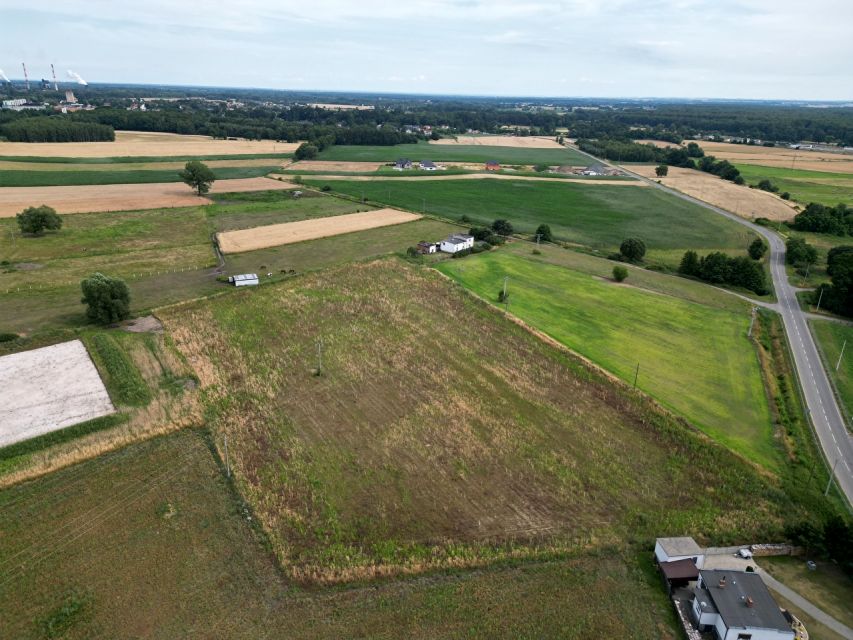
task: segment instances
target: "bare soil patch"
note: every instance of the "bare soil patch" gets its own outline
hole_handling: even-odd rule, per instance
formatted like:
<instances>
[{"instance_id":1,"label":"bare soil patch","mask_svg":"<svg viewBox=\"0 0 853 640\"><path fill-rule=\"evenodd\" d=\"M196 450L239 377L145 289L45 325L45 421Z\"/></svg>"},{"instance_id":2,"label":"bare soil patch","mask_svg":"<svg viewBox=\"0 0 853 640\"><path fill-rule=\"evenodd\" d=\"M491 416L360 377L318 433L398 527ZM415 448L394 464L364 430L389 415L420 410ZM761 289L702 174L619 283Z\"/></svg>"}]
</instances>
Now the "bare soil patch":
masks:
<instances>
[{"instance_id":1,"label":"bare soil patch","mask_svg":"<svg viewBox=\"0 0 853 640\"><path fill-rule=\"evenodd\" d=\"M169 133L118 131L114 142L48 143L32 143L4 142L0 143L0 156L83 157L177 156L276 153L291 153L298 147L298 143L286 143L269 140L254 141L246 140L223 140L205 136L173 134Z\"/></svg>"},{"instance_id":2,"label":"bare soil patch","mask_svg":"<svg viewBox=\"0 0 853 640\"><path fill-rule=\"evenodd\" d=\"M379 209L379 210L284 223L222 233L217 234L220 250L224 253L237 253L359 231L404 223L419 219L420 215L393 209Z\"/></svg>"},{"instance_id":3,"label":"bare soil patch","mask_svg":"<svg viewBox=\"0 0 853 640\"><path fill-rule=\"evenodd\" d=\"M848 154L792 149L785 147L768 147L700 141L700 145L706 154L715 156L719 159L726 159L733 163L753 164L765 166L837 173L853 173L853 155Z\"/></svg>"},{"instance_id":4,"label":"bare soil patch","mask_svg":"<svg viewBox=\"0 0 853 640\"><path fill-rule=\"evenodd\" d=\"M88 353L79 339L51 346L0 357L0 387L3 391L3 400L0 404L0 447L21 441L115 412L106 389Z\"/></svg>"},{"instance_id":5,"label":"bare soil patch","mask_svg":"<svg viewBox=\"0 0 853 640\"><path fill-rule=\"evenodd\" d=\"M747 219L762 217L774 220L791 220L798 211L779 197L764 191L736 185L711 174L692 169L669 167L667 177L659 179L662 184L714 205L725 209ZM653 165L628 166L628 169L648 178L657 179Z\"/></svg>"},{"instance_id":6,"label":"bare soil patch","mask_svg":"<svg viewBox=\"0 0 853 640\"><path fill-rule=\"evenodd\" d=\"M127 331L133 333L163 333L163 328L162 323L153 315L146 316L134 319L124 324L122 328Z\"/></svg>"},{"instance_id":7,"label":"bare soil patch","mask_svg":"<svg viewBox=\"0 0 853 640\"><path fill-rule=\"evenodd\" d=\"M491 136L480 136L462 135L455 138L443 138L439 140L430 142L429 144L446 145L500 146L504 147L527 148L559 149L564 147L550 137L530 136L503 136L499 135Z\"/></svg>"},{"instance_id":8,"label":"bare soil patch","mask_svg":"<svg viewBox=\"0 0 853 640\"><path fill-rule=\"evenodd\" d=\"M71 213L134 210L202 205L211 203L210 199L196 196L192 190L183 183L149 183L143 184L89 185L34 187L9 187L0 189L0 217L12 217L28 206L46 204L63 214ZM219 193L290 189L297 186L291 182L261 178L221 180L214 183L212 193Z\"/></svg>"},{"instance_id":9,"label":"bare soil patch","mask_svg":"<svg viewBox=\"0 0 853 640\"><path fill-rule=\"evenodd\" d=\"M347 172L374 172L387 163L379 162L358 162L336 161L299 161L286 166L288 170L312 171Z\"/></svg>"}]
</instances>

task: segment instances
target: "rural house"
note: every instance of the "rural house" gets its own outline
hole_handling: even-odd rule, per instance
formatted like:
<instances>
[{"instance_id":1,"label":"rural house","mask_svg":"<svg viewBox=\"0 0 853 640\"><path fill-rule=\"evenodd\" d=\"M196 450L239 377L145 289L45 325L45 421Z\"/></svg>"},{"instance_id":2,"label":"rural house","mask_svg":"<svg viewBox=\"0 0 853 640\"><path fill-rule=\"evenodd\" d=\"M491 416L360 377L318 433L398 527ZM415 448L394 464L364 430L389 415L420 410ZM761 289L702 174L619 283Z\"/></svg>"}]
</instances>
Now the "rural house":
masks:
<instances>
[{"instance_id":1,"label":"rural house","mask_svg":"<svg viewBox=\"0 0 853 640\"><path fill-rule=\"evenodd\" d=\"M237 287L244 286L256 286L259 284L259 280L257 274L241 274L239 275L235 275L228 278L228 281L233 284Z\"/></svg>"},{"instance_id":2,"label":"rural house","mask_svg":"<svg viewBox=\"0 0 853 640\"><path fill-rule=\"evenodd\" d=\"M422 160L419 164L421 170L431 171L435 171L438 167L433 161L427 160Z\"/></svg>"},{"instance_id":3,"label":"rural house","mask_svg":"<svg viewBox=\"0 0 853 640\"><path fill-rule=\"evenodd\" d=\"M474 244L474 236L463 234L453 234L446 239L441 241L440 246L440 251L453 254L466 249L471 249Z\"/></svg>"},{"instance_id":4,"label":"rural house","mask_svg":"<svg viewBox=\"0 0 853 640\"><path fill-rule=\"evenodd\" d=\"M795 640L795 635L791 623L782 612L759 575L755 573L723 570L704 570L700 572L691 607L692 615L701 632L714 630L718 640Z\"/></svg>"},{"instance_id":5,"label":"rural house","mask_svg":"<svg viewBox=\"0 0 853 640\"><path fill-rule=\"evenodd\" d=\"M496 161L487 161L485 165L485 169L488 171L497 171L501 169L500 164Z\"/></svg>"},{"instance_id":6,"label":"rural house","mask_svg":"<svg viewBox=\"0 0 853 640\"><path fill-rule=\"evenodd\" d=\"M396 170L404 170L412 168L412 161L408 159L404 158L396 161L394 168Z\"/></svg>"}]
</instances>

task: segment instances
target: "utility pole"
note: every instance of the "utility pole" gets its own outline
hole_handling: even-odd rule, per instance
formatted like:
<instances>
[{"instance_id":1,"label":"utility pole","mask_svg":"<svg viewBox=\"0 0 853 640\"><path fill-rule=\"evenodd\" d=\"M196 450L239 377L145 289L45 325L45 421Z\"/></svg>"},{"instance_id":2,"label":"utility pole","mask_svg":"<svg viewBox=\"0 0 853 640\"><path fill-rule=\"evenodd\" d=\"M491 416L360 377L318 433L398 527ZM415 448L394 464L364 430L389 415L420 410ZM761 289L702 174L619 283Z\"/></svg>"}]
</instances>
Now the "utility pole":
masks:
<instances>
[{"instance_id":1,"label":"utility pole","mask_svg":"<svg viewBox=\"0 0 853 640\"><path fill-rule=\"evenodd\" d=\"M836 460L831 470L830 475L824 495L826 498L830 489L834 476L835 469L840 459L840 455Z\"/></svg>"},{"instance_id":2,"label":"utility pole","mask_svg":"<svg viewBox=\"0 0 853 640\"><path fill-rule=\"evenodd\" d=\"M504 280L503 293L503 301L505 305L505 311L508 312L508 303L507 290L508 276L505 276Z\"/></svg>"},{"instance_id":3,"label":"utility pole","mask_svg":"<svg viewBox=\"0 0 853 640\"><path fill-rule=\"evenodd\" d=\"M842 346L842 347L835 369L837 373L838 370L843 356L844 350L846 346L846 340L845 340Z\"/></svg>"},{"instance_id":4,"label":"utility pole","mask_svg":"<svg viewBox=\"0 0 853 640\"><path fill-rule=\"evenodd\" d=\"M823 287L821 287L819 297L816 308L816 312L819 312L821 301L822 299L823 289L824 291Z\"/></svg>"},{"instance_id":5,"label":"utility pole","mask_svg":"<svg viewBox=\"0 0 853 640\"><path fill-rule=\"evenodd\" d=\"M228 478L231 477L229 457L228 448L228 444L227 433L224 436L224 445L225 459L226 473Z\"/></svg>"},{"instance_id":6,"label":"utility pole","mask_svg":"<svg viewBox=\"0 0 853 640\"><path fill-rule=\"evenodd\" d=\"M322 353L323 343L322 339L319 339L316 344L317 350L317 376L320 376L322 372Z\"/></svg>"},{"instance_id":7,"label":"utility pole","mask_svg":"<svg viewBox=\"0 0 853 640\"><path fill-rule=\"evenodd\" d=\"M635 372L635 376L633 386L636 390L637 384L639 371L640 367L640 363L638 361L637 366Z\"/></svg>"}]
</instances>

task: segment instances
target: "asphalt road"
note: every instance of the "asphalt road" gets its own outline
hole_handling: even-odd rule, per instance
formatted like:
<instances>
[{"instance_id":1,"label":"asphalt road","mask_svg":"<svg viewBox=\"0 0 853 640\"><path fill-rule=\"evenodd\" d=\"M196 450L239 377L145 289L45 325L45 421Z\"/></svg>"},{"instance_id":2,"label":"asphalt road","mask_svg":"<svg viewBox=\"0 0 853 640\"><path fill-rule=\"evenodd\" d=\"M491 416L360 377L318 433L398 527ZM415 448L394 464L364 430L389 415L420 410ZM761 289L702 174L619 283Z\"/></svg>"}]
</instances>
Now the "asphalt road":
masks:
<instances>
[{"instance_id":1,"label":"asphalt road","mask_svg":"<svg viewBox=\"0 0 853 640\"><path fill-rule=\"evenodd\" d=\"M770 248L770 269L778 301L774 307L781 315L792 353L803 393L814 429L829 465L834 468L835 480L847 499L848 505L853 505L853 440L849 434L807 322L807 315L800 309L796 296L796 289L790 285L785 268L785 244L781 237L770 229L757 225L723 209L719 208L648 179L621 166L620 168L630 175L670 194L703 207L745 226L765 238ZM603 162L599 159L585 154L596 161Z\"/></svg>"}]
</instances>

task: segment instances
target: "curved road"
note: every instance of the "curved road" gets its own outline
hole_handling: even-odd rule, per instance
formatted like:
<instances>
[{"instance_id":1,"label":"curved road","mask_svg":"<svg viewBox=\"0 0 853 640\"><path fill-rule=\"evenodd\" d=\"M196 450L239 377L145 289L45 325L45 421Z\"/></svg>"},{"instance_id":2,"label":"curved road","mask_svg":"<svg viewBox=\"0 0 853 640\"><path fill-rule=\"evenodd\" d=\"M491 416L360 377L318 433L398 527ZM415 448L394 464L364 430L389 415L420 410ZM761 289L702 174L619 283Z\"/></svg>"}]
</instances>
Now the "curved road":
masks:
<instances>
[{"instance_id":1,"label":"curved road","mask_svg":"<svg viewBox=\"0 0 853 640\"><path fill-rule=\"evenodd\" d=\"M848 506L853 505L853 440L849 434L807 322L807 315L800 309L796 296L796 290L789 282L785 267L785 244L779 235L767 228L755 224L725 210L665 186L620 166L621 170L652 186L684 200L701 206L747 227L766 239L770 248L770 269L779 304L773 306L781 315L793 356L800 383L814 429L829 465L834 468L836 483L847 498ZM598 162L605 162L588 154L584 154Z\"/></svg>"}]
</instances>

